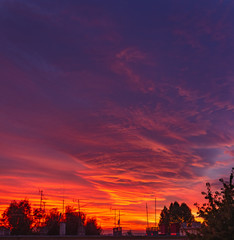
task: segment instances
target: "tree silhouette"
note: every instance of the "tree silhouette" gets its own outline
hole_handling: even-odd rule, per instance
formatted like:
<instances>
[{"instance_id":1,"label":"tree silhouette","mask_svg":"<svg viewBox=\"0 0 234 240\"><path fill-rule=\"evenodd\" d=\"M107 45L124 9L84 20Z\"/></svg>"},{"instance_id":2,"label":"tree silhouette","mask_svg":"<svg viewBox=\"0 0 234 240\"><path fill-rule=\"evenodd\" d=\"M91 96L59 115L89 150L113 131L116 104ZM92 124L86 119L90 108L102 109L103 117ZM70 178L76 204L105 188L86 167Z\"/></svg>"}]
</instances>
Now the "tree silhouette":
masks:
<instances>
[{"instance_id":1,"label":"tree silhouette","mask_svg":"<svg viewBox=\"0 0 234 240\"><path fill-rule=\"evenodd\" d=\"M77 212L75 208L68 206L66 207L65 216L63 218L57 208L53 208L46 214L44 209L36 208L32 211L31 206L28 200L22 200L18 202L14 200L10 204L8 208L3 212L1 221L0 226L5 227L10 230L12 235L19 235L38 234L41 230L45 231L49 235L59 235L60 229L60 223L62 219L66 222L66 235L82 235L86 233L88 235L100 235L102 231L101 227L98 226L95 218L89 218L85 223L86 215L82 212Z\"/></svg>"},{"instance_id":2,"label":"tree silhouette","mask_svg":"<svg viewBox=\"0 0 234 240\"><path fill-rule=\"evenodd\" d=\"M167 230L169 230L169 227L171 223L181 223L185 222L190 224L193 220L194 222L194 217L191 212L191 210L187 205L186 203L182 203L180 206L179 203L175 201L175 202L170 204L169 209L165 206L161 212L160 217L159 225L165 224L167 226Z\"/></svg>"},{"instance_id":3,"label":"tree silhouette","mask_svg":"<svg viewBox=\"0 0 234 240\"><path fill-rule=\"evenodd\" d=\"M163 224L168 225L169 225L170 221L170 214L168 209L165 205L164 207L160 214L160 218L159 225Z\"/></svg>"},{"instance_id":4,"label":"tree silhouette","mask_svg":"<svg viewBox=\"0 0 234 240\"><path fill-rule=\"evenodd\" d=\"M13 201L11 202L9 207L4 211L3 216L4 225L9 226L12 235L26 235L31 233L32 219L30 215L31 215L31 208L30 204L28 200L22 200L18 202L17 201Z\"/></svg>"},{"instance_id":5,"label":"tree silhouette","mask_svg":"<svg viewBox=\"0 0 234 240\"><path fill-rule=\"evenodd\" d=\"M181 211L179 203L176 200L175 202L170 204L169 209L170 224L171 223L180 223L183 221L181 221L183 216L182 215L182 211Z\"/></svg>"},{"instance_id":6,"label":"tree silhouette","mask_svg":"<svg viewBox=\"0 0 234 240\"><path fill-rule=\"evenodd\" d=\"M194 235L190 235L190 239L209 240L229 240L233 239L234 233L234 188L233 181L234 169L233 167L228 183L222 179L219 180L223 185L220 192L216 191L214 194L211 190L211 184L206 182L207 192L201 192L209 202L204 204L200 207L197 203L195 204L197 207L199 216L204 219L203 226L200 233L196 236Z\"/></svg>"},{"instance_id":7,"label":"tree silhouette","mask_svg":"<svg viewBox=\"0 0 234 240\"><path fill-rule=\"evenodd\" d=\"M48 235L59 235L60 221L61 215L58 210L57 208L52 208L49 213L49 214L46 215L45 220L45 224L48 230Z\"/></svg>"},{"instance_id":8,"label":"tree silhouette","mask_svg":"<svg viewBox=\"0 0 234 240\"><path fill-rule=\"evenodd\" d=\"M70 206L66 206L66 210L65 214L66 218L66 235L77 235L79 231L79 230L83 229L85 220L85 214L81 212L77 212L76 209Z\"/></svg>"},{"instance_id":9,"label":"tree silhouette","mask_svg":"<svg viewBox=\"0 0 234 240\"><path fill-rule=\"evenodd\" d=\"M45 210L40 208L37 208L33 209L33 230L34 232L38 232L41 226L42 227L43 227L43 223L45 219Z\"/></svg>"},{"instance_id":10,"label":"tree silhouette","mask_svg":"<svg viewBox=\"0 0 234 240\"><path fill-rule=\"evenodd\" d=\"M97 222L96 218L88 218L85 225L85 231L86 235L100 235L102 231L102 228L101 227L97 225Z\"/></svg>"},{"instance_id":11,"label":"tree silhouette","mask_svg":"<svg viewBox=\"0 0 234 240\"><path fill-rule=\"evenodd\" d=\"M180 207L180 223L185 222L190 224L194 221L194 217L191 212L191 209L188 207L186 203L182 203Z\"/></svg>"}]
</instances>

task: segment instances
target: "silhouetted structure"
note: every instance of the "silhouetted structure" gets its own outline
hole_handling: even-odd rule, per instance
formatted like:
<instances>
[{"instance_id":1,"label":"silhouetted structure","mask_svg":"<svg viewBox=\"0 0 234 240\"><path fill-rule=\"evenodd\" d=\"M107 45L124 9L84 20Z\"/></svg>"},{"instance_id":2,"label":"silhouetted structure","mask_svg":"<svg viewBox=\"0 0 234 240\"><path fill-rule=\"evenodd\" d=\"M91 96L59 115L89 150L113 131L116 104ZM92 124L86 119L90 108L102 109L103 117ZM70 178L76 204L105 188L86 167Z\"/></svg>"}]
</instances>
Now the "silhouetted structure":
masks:
<instances>
[{"instance_id":1,"label":"silhouetted structure","mask_svg":"<svg viewBox=\"0 0 234 240\"><path fill-rule=\"evenodd\" d=\"M60 222L59 235L61 236L65 236L66 234L66 223L64 222Z\"/></svg>"},{"instance_id":2,"label":"silhouetted structure","mask_svg":"<svg viewBox=\"0 0 234 240\"><path fill-rule=\"evenodd\" d=\"M146 235L149 236L157 236L158 234L158 230L156 220L156 197L155 200L155 222L154 227L149 227L148 216L148 207L146 202L146 208L147 222Z\"/></svg>"},{"instance_id":3,"label":"silhouetted structure","mask_svg":"<svg viewBox=\"0 0 234 240\"><path fill-rule=\"evenodd\" d=\"M173 235L179 236L180 232L180 223L172 223L170 227L170 234Z\"/></svg>"},{"instance_id":4,"label":"silhouetted structure","mask_svg":"<svg viewBox=\"0 0 234 240\"><path fill-rule=\"evenodd\" d=\"M159 233L160 235L164 235L168 234L168 225L166 224L161 224L159 228Z\"/></svg>"},{"instance_id":5,"label":"silhouetted structure","mask_svg":"<svg viewBox=\"0 0 234 240\"><path fill-rule=\"evenodd\" d=\"M122 227L115 227L117 228L113 228L113 236L122 236Z\"/></svg>"},{"instance_id":6,"label":"silhouetted structure","mask_svg":"<svg viewBox=\"0 0 234 240\"><path fill-rule=\"evenodd\" d=\"M199 222L194 222L193 221L192 226L188 226L188 224L186 223L182 223L180 230L180 236L185 236L188 234L186 233L197 235L199 232L201 228L201 223Z\"/></svg>"},{"instance_id":7,"label":"silhouetted structure","mask_svg":"<svg viewBox=\"0 0 234 240\"><path fill-rule=\"evenodd\" d=\"M150 228L146 228L146 235L149 236L157 236L158 234L158 228L156 227L148 227Z\"/></svg>"},{"instance_id":8,"label":"silhouetted structure","mask_svg":"<svg viewBox=\"0 0 234 240\"><path fill-rule=\"evenodd\" d=\"M10 229L3 226L0 226L0 236L9 236L10 234Z\"/></svg>"},{"instance_id":9,"label":"silhouetted structure","mask_svg":"<svg viewBox=\"0 0 234 240\"><path fill-rule=\"evenodd\" d=\"M113 229L113 236L122 236L122 227L120 225L120 209L119 212L118 227L116 227L116 209L114 209L115 211L115 227Z\"/></svg>"}]
</instances>

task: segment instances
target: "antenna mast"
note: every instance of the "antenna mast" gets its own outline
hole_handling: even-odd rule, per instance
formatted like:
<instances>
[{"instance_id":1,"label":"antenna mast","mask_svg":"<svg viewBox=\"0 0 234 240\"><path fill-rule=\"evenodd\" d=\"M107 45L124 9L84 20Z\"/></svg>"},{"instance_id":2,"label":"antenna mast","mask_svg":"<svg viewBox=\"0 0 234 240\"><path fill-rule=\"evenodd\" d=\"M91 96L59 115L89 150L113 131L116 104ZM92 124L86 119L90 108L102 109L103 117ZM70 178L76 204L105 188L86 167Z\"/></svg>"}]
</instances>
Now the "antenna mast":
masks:
<instances>
[{"instance_id":1,"label":"antenna mast","mask_svg":"<svg viewBox=\"0 0 234 240\"><path fill-rule=\"evenodd\" d=\"M78 198L78 205L79 217L80 215L80 202Z\"/></svg>"},{"instance_id":2,"label":"antenna mast","mask_svg":"<svg viewBox=\"0 0 234 240\"><path fill-rule=\"evenodd\" d=\"M43 198L44 194L43 196L43 190L39 190L40 196L40 212L42 209L42 204Z\"/></svg>"},{"instance_id":3,"label":"antenna mast","mask_svg":"<svg viewBox=\"0 0 234 240\"><path fill-rule=\"evenodd\" d=\"M115 228L116 226L116 209L114 209L115 211Z\"/></svg>"},{"instance_id":4,"label":"antenna mast","mask_svg":"<svg viewBox=\"0 0 234 240\"><path fill-rule=\"evenodd\" d=\"M156 226L156 196L155 198L155 228Z\"/></svg>"},{"instance_id":5,"label":"antenna mast","mask_svg":"<svg viewBox=\"0 0 234 240\"><path fill-rule=\"evenodd\" d=\"M149 227L148 218L148 207L146 202L146 209L147 221L147 229Z\"/></svg>"},{"instance_id":6,"label":"antenna mast","mask_svg":"<svg viewBox=\"0 0 234 240\"><path fill-rule=\"evenodd\" d=\"M117 216L116 211L118 210L111 207L110 210L110 211L114 210L114 225L116 229L117 226Z\"/></svg>"},{"instance_id":7,"label":"antenna mast","mask_svg":"<svg viewBox=\"0 0 234 240\"><path fill-rule=\"evenodd\" d=\"M62 204L63 212L63 216L64 214L64 200L63 198Z\"/></svg>"},{"instance_id":8,"label":"antenna mast","mask_svg":"<svg viewBox=\"0 0 234 240\"><path fill-rule=\"evenodd\" d=\"M78 215L80 218L81 214L80 203L80 199L73 199L74 202L77 202L78 211Z\"/></svg>"}]
</instances>

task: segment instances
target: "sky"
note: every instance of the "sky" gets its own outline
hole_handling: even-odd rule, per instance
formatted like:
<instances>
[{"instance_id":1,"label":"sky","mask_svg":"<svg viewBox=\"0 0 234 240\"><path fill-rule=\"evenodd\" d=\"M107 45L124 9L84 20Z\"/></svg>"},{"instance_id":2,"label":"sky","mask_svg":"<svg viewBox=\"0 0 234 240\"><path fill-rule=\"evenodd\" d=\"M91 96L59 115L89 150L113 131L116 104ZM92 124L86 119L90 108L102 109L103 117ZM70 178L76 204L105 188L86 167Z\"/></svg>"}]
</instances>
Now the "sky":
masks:
<instances>
[{"instance_id":1,"label":"sky","mask_svg":"<svg viewBox=\"0 0 234 240\"><path fill-rule=\"evenodd\" d=\"M215 187L220 177L228 178L234 164L234 69L233 65L234 53L234 1L228 0L162 0L120 0L116 1L104 0L55 0L0 0L0 188L0 214L12 200L29 199L33 208L39 205L39 190L43 190L46 209L57 207L62 211L62 199L66 205L77 206L77 199L80 199L81 209L89 216L96 216L104 230L113 228L115 208L121 213L121 223L124 229L144 229L146 225L146 203L148 203L150 224L154 224L154 199L157 198L157 222L162 208L175 201L187 203L195 214L194 202L204 203L202 193L208 180Z\"/></svg>"}]
</instances>

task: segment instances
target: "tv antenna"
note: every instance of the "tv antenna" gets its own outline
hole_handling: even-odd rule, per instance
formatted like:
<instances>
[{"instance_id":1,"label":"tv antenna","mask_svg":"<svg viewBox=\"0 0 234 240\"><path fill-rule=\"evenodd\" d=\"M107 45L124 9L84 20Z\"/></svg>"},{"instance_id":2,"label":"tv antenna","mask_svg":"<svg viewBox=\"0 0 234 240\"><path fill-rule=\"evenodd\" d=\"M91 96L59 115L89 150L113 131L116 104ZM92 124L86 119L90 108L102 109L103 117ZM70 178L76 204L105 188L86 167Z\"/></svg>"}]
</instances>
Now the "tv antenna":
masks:
<instances>
[{"instance_id":1,"label":"tv antenna","mask_svg":"<svg viewBox=\"0 0 234 240\"><path fill-rule=\"evenodd\" d=\"M148 207L146 202L146 209L147 223L147 229L149 227L148 216Z\"/></svg>"},{"instance_id":2,"label":"tv antenna","mask_svg":"<svg viewBox=\"0 0 234 240\"><path fill-rule=\"evenodd\" d=\"M114 210L115 212L114 219L114 223L116 229L117 226L117 218L116 213L117 209L110 208L110 210Z\"/></svg>"},{"instance_id":3,"label":"tv antenna","mask_svg":"<svg viewBox=\"0 0 234 240\"><path fill-rule=\"evenodd\" d=\"M45 202L42 201L45 200L43 190L40 190L39 188L40 200L40 208L39 208L41 212L42 208L42 204L43 205L45 209Z\"/></svg>"},{"instance_id":4,"label":"tv antenna","mask_svg":"<svg viewBox=\"0 0 234 240\"><path fill-rule=\"evenodd\" d=\"M155 228L156 226L156 196L155 198Z\"/></svg>"},{"instance_id":5,"label":"tv antenna","mask_svg":"<svg viewBox=\"0 0 234 240\"><path fill-rule=\"evenodd\" d=\"M119 214L118 225L120 228L120 211L119 209Z\"/></svg>"},{"instance_id":6,"label":"tv antenna","mask_svg":"<svg viewBox=\"0 0 234 240\"><path fill-rule=\"evenodd\" d=\"M78 209L79 217L81 213L80 208L80 199L73 199L73 202L77 202Z\"/></svg>"}]
</instances>

